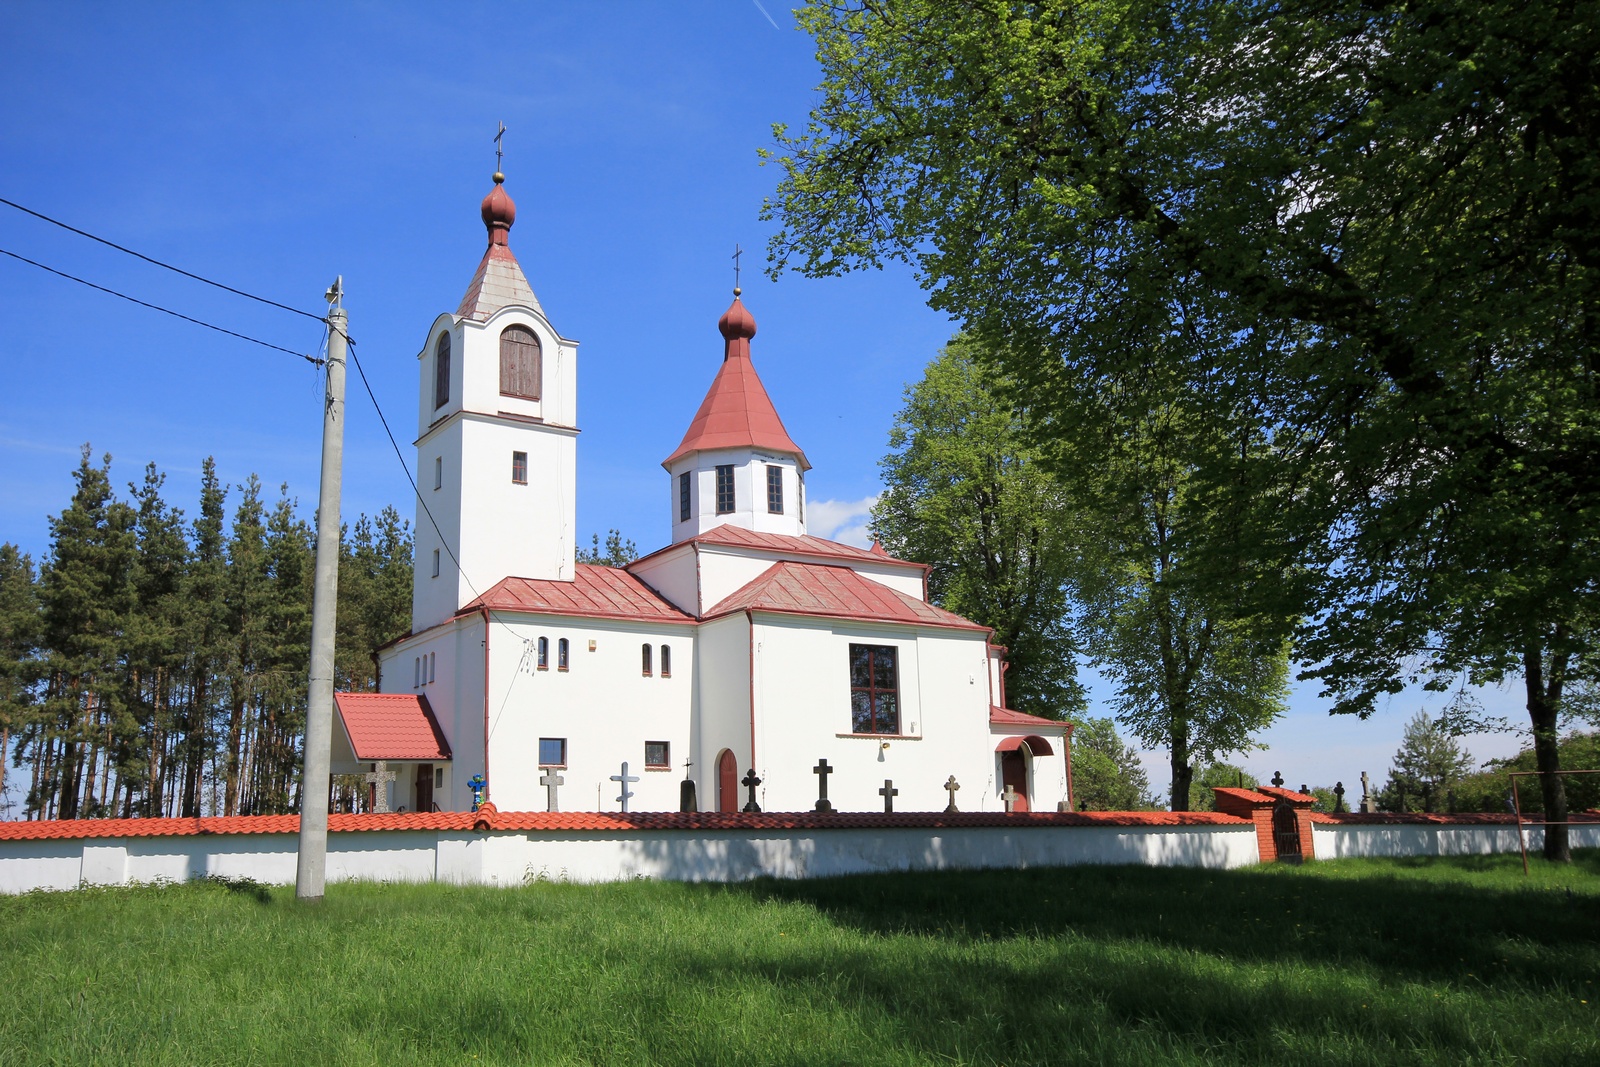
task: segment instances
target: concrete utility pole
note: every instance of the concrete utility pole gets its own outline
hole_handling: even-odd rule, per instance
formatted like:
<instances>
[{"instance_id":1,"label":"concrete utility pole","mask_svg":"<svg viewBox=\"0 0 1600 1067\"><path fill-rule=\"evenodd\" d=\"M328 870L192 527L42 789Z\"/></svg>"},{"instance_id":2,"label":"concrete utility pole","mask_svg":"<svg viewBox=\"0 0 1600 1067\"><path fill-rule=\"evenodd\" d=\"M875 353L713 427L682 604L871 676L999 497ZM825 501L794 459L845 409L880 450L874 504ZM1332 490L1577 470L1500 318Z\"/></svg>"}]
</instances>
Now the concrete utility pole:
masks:
<instances>
[{"instance_id":1,"label":"concrete utility pole","mask_svg":"<svg viewBox=\"0 0 1600 1067\"><path fill-rule=\"evenodd\" d=\"M300 901L319 902L324 895L330 775L337 587L341 525L340 510L347 346L347 314L342 308L342 276L325 294L330 305L320 491L317 524L308 709L304 749L296 892Z\"/></svg>"}]
</instances>

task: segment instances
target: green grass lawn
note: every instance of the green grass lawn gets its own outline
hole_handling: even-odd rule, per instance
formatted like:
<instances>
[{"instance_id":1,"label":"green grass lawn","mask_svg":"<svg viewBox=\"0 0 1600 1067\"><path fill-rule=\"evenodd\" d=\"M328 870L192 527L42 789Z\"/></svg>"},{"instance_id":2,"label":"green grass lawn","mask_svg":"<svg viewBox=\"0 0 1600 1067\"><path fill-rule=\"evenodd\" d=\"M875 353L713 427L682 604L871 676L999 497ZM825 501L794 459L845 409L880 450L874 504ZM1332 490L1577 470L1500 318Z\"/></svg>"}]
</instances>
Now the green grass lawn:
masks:
<instances>
[{"instance_id":1,"label":"green grass lawn","mask_svg":"<svg viewBox=\"0 0 1600 1067\"><path fill-rule=\"evenodd\" d=\"M296 907L290 890L202 884L0 898L0 964L8 986L0 1019L0 1063L409 1064L1139 1064L1600 1063L1600 855L1589 851L1566 870L1539 863L1525 879L1517 856L1458 860L1348 861L1225 872L1128 867L886 876L722 886L640 882L594 887L541 884L513 890L424 886L334 885L320 908Z\"/></svg>"}]
</instances>

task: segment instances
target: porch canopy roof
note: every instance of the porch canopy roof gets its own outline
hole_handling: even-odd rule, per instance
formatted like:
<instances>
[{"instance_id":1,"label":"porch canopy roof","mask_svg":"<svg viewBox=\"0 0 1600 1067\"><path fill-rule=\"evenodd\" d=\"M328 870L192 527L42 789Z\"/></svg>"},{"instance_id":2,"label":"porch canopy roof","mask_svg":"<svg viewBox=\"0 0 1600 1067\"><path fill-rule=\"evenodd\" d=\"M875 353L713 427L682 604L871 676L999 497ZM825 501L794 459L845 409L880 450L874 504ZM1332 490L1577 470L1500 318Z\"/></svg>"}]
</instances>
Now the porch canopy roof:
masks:
<instances>
[{"instance_id":1,"label":"porch canopy roof","mask_svg":"<svg viewBox=\"0 0 1600 1067\"><path fill-rule=\"evenodd\" d=\"M424 694L335 693L335 703L340 723L355 759L362 762L391 761L450 761L452 752Z\"/></svg>"}]
</instances>

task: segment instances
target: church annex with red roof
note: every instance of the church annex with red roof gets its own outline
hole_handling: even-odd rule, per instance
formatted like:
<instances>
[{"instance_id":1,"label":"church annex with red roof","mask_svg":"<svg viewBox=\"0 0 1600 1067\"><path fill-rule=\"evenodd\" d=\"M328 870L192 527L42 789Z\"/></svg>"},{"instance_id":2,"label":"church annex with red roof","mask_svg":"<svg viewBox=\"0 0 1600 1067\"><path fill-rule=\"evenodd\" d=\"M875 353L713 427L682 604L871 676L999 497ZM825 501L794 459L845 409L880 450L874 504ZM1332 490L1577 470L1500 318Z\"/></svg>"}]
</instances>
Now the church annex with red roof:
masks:
<instances>
[{"instance_id":1,"label":"church annex with red roof","mask_svg":"<svg viewBox=\"0 0 1600 1067\"><path fill-rule=\"evenodd\" d=\"M418 356L417 511L412 631L378 651L381 694L338 694L333 771L371 775L373 810L464 812L490 798L498 811L816 811L823 786L833 811L945 811L953 796L963 812L1070 808L1070 726L1005 709L1004 659L989 630L927 601L925 565L810 535L805 520L806 455L787 429L752 360L756 321L738 291L718 322L722 358L684 434L662 462L672 518L669 543L620 569L575 561L578 345L552 326L510 247L516 210L499 174L480 211L488 236L486 252L456 311L433 320Z\"/></svg>"}]
</instances>

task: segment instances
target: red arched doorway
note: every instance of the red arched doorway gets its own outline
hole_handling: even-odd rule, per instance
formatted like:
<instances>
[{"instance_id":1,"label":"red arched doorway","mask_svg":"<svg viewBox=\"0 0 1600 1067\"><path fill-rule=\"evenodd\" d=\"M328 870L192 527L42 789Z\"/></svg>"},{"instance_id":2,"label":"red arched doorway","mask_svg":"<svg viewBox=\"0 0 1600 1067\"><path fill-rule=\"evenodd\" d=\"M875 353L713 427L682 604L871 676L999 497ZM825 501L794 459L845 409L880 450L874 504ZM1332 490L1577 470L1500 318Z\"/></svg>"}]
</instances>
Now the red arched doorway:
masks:
<instances>
[{"instance_id":1,"label":"red arched doorway","mask_svg":"<svg viewBox=\"0 0 1600 1067\"><path fill-rule=\"evenodd\" d=\"M1002 780L1002 792L1008 787L1014 790L1017 798L1014 807L1014 811L1029 811L1028 786L1028 771L1025 757L1021 748L1003 752L1001 760Z\"/></svg>"},{"instance_id":2,"label":"red arched doorway","mask_svg":"<svg viewBox=\"0 0 1600 1067\"><path fill-rule=\"evenodd\" d=\"M739 811L737 761L732 751L724 748L717 758L717 810L721 812L735 812Z\"/></svg>"}]
</instances>

